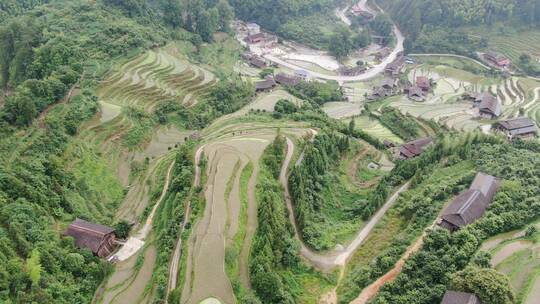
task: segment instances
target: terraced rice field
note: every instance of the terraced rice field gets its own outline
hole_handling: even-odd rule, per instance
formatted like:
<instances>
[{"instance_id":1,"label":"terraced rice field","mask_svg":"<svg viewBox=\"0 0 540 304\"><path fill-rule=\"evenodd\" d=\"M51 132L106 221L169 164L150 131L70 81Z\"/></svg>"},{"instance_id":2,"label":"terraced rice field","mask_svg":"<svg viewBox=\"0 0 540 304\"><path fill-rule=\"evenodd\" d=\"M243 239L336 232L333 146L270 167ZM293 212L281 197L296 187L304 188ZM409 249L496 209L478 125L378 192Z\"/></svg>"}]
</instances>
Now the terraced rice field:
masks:
<instances>
[{"instance_id":1,"label":"terraced rice field","mask_svg":"<svg viewBox=\"0 0 540 304\"><path fill-rule=\"evenodd\" d=\"M373 136L379 138L382 142L382 140L387 139L395 143L401 143L404 141L393 133L387 128L381 124L378 120L371 118L367 116L359 116L361 117L354 118L356 127Z\"/></svg>"},{"instance_id":2,"label":"terraced rice field","mask_svg":"<svg viewBox=\"0 0 540 304\"><path fill-rule=\"evenodd\" d=\"M257 126L240 122L235 120L226 128L218 128L214 129L217 133L204 146L204 153L208 158L206 174L208 178L205 187L206 206L203 215L195 225L189 241L188 257L185 272L186 277L182 289L182 303L191 303L198 304L202 301L209 298L217 299L223 303L235 303L234 295L230 279L225 272L225 255L226 247L234 241L236 233L243 230L245 234L240 255L240 276L245 285L247 276L247 260L252 237L255 231L257 220L257 213L255 197L255 184L259 170L258 163L264 150L276 136L276 127L265 125ZM242 194L238 177L248 163L253 164L253 170L248 182L247 192L247 220L240 220L241 200ZM293 128L281 130L287 134L302 136L306 130ZM237 129L244 132L236 132Z\"/></svg>"},{"instance_id":3,"label":"terraced rice field","mask_svg":"<svg viewBox=\"0 0 540 304\"><path fill-rule=\"evenodd\" d=\"M495 268L508 276L511 285L516 295L517 299L516 303L531 304L537 303L539 293L538 288L540 285L540 248L538 244L538 239L540 235L537 233L530 238L524 239L525 229L518 231L514 231L498 235L489 239L482 244L481 250L490 252L492 256L491 263ZM539 222L534 225L540 227Z\"/></svg>"},{"instance_id":4,"label":"terraced rice field","mask_svg":"<svg viewBox=\"0 0 540 304\"><path fill-rule=\"evenodd\" d=\"M341 119L360 115L363 109L361 103L347 102L329 102L324 104L323 110L329 117L337 119Z\"/></svg>"},{"instance_id":5,"label":"terraced rice field","mask_svg":"<svg viewBox=\"0 0 540 304\"><path fill-rule=\"evenodd\" d=\"M194 105L204 97L209 88L218 81L213 74L178 57L171 50L161 49L149 51L113 69L98 88L99 103L101 107L100 115L83 127L79 136L81 140L97 147L110 163L110 167L115 169L127 192L123 202L119 206L115 218L137 223L133 230L138 231L143 223L144 213L151 203L156 203L153 199L156 185L162 185L161 179L165 178L167 169L172 161L169 149L183 142L193 131L181 131L172 126L156 128L157 124L152 112L161 101L173 100L188 107ZM96 294L95 303L149 303L153 291L150 285L158 252L152 242L153 235L149 230L144 249L137 251L127 259L118 263L113 273ZM133 147L126 144L133 143Z\"/></svg>"},{"instance_id":6,"label":"terraced rice field","mask_svg":"<svg viewBox=\"0 0 540 304\"><path fill-rule=\"evenodd\" d=\"M94 299L94 303L150 303L149 297L150 293L146 288L148 282L152 275L157 255L157 251L154 245L150 245L141 253L141 257L134 256L125 261L117 263L115 271L105 284L104 288L104 292L101 296ZM139 258L144 262L141 265L137 266Z\"/></svg>"},{"instance_id":7,"label":"terraced rice field","mask_svg":"<svg viewBox=\"0 0 540 304\"><path fill-rule=\"evenodd\" d=\"M489 37L489 48L498 51L509 57L514 62L518 62L520 54L526 53L530 55L534 58L538 58L540 55L540 31L536 30L529 31L525 31L504 35L499 34L487 35L484 37Z\"/></svg>"},{"instance_id":8,"label":"terraced rice field","mask_svg":"<svg viewBox=\"0 0 540 304\"><path fill-rule=\"evenodd\" d=\"M524 114L540 122L540 83L531 79L518 77L512 77L504 79L492 78L487 78L454 68L440 65L436 66L427 64L418 66L410 71L408 78L412 82L419 76L425 76L433 80L435 84L432 94L428 95L427 101L422 103L414 103L405 98L391 103L392 106L396 107L405 113L428 120L432 119L453 129L467 131L479 128L483 128L492 122L479 119L477 110L473 108L472 104L461 99L462 94L466 92L489 92L497 97L502 106L502 112L501 119L517 117Z\"/></svg>"},{"instance_id":9,"label":"terraced rice field","mask_svg":"<svg viewBox=\"0 0 540 304\"><path fill-rule=\"evenodd\" d=\"M145 54L134 59L113 70L101 84L98 90L98 95L103 103L125 106L130 105L135 105L150 111L162 100L173 99L184 105L189 106L196 104L205 93L207 88L215 84L217 80L212 73L175 56L165 49L147 51Z\"/></svg>"},{"instance_id":10,"label":"terraced rice field","mask_svg":"<svg viewBox=\"0 0 540 304\"><path fill-rule=\"evenodd\" d=\"M190 246L188 252L188 270L182 294L182 303L192 303L196 304L209 297L214 297L225 303L234 303L234 295L230 281L225 272L225 248L228 235L235 232L228 232L238 226L239 219L238 214L235 210L239 210L241 203L237 196L226 198L227 181L238 173L249 162L256 163L265 148L273 138L272 134L259 134L257 135L247 135L234 137L223 141L219 140L215 142L207 144L204 149L204 153L208 156L208 181L205 192L206 204L204 215L196 225L189 242ZM252 177L256 175L257 168L255 168Z\"/></svg>"},{"instance_id":11,"label":"terraced rice field","mask_svg":"<svg viewBox=\"0 0 540 304\"><path fill-rule=\"evenodd\" d=\"M266 93L261 94L251 103L242 111L241 110L240 114L244 113L245 109L250 110L257 110L269 112L273 112L275 105L279 100L283 99L288 100L292 102L298 106L302 106L302 100L295 97L284 90L278 89L273 91Z\"/></svg>"}]
</instances>

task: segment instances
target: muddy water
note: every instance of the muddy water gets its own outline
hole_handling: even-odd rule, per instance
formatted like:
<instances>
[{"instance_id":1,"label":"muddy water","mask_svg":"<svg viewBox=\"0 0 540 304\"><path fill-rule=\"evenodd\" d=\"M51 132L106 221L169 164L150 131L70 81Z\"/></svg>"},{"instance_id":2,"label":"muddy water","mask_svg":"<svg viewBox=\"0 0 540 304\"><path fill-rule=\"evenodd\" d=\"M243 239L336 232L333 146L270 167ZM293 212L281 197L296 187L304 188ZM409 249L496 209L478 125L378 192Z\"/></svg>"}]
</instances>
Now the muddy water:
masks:
<instances>
[{"instance_id":1,"label":"muddy water","mask_svg":"<svg viewBox=\"0 0 540 304\"><path fill-rule=\"evenodd\" d=\"M225 198L227 183L231 177L247 163L249 158L253 163L257 163L264 149L270 142L274 135L259 135L251 137L244 137L238 136L208 144L205 148L205 154L209 156L208 179L206 186L205 195L207 203L202 217L195 226L190 242L186 282L182 295L182 303L197 304L201 301L210 297L216 298L226 304L231 304L235 303L231 284L224 270L225 246L227 239L231 235L227 228L227 221L231 230L236 230L238 226L239 193L234 189L231 192L229 204L227 204ZM234 188L240 187L239 182L235 176ZM250 214L248 209L248 226L250 218ZM240 160L241 166L235 166Z\"/></svg>"},{"instance_id":2,"label":"muddy water","mask_svg":"<svg viewBox=\"0 0 540 304\"><path fill-rule=\"evenodd\" d=\"M150 280L156 260L157 252L156 248L153 246L149 246L144 252L144 262L139 271L135 275L135 266L138 255L133 256L128 260L122 263L118 263L116 266L116 270L107 282L107 288L111 288L120 284L122 284L121 288L117 288L108 292L105 292L102 303L106 304L110 303L123 304L139 303L143 298L146 285Z\"/></svg>"},{"instance_id":3,"label":"muddy water","mask_svg":"<svg viewBox=\"0 0 540 304\"><path fill-rule=\"evenodd\" d=\"M511 256L518 251L526 249L532 246L532 243L529 241L517 241L505 245L499 250L495 253L493 254L492 258L491 263L493 266L497 266L499 264L507 258Z\"/></svg>"},{"instance_id":4,"label":"muddy water","mask_svg":"<svg viewBox=\"0 0 540 304\"><path fill-rule=\"evenodd\" d=\"M535 280L533 285L530 290L530 292L524 301L524 304L538 304L540 301L540 275L538 275Z\"/></svg>"},{"instance_id":5,"label":"muddy water","mask_svg":"<svg viewBox=\"0 0 540 304\"><path fill-rule=\"evenodd\" d=\"M108 103L104 101L99 101L100 109L101 110L100 121L101 123L105 123L110 121L117 117L121 112L122 108L120 106Z\"/></svg>"},{"instance_id":6,"label":"muddy water","mask_svg":"<svg viewBox=\"0 0 540 304\"><path fill-rule=\"evenodd\" d=\"M506 240L512 239L519 236L520 232L518 231L513 231L511 232L504 233L488 239L482 243L481 250L484 251L488 251L492 250L496 247L501 243Z\"/></svg>"},{"instance_id":7,"label":"muddy water","mask_svg":"<svg viewBox=\"0 0 540 304\"><path fill-rule=\"evenodd\" d=\"M134 160L141 161L145 159L146 157L153 158L161 156L165 154L177 144L183 143L183 141L196 131L180 131L173 127L170 128L162 128L158 129L152 138L150 142L143 151L135 153Z\"/></svg>"}]
</instances>

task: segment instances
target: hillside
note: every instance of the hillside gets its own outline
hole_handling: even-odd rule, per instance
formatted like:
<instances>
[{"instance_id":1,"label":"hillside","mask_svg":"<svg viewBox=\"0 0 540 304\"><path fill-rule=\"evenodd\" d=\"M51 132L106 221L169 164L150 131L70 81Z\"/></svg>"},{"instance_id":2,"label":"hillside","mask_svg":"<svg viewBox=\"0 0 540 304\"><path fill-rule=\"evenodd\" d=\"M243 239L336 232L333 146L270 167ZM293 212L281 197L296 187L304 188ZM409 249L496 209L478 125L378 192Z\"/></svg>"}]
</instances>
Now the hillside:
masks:
<instances>
[{"instance_id":1,"label":"hillside","mask_svg":"<svg viewBox=\"0 0 540 304\"><path fill-rule=\"evenodd\" d=\"M297 304L439 303L454 290L493 304L535 304L540 290L539 233L540 199L540 81L537 77L540 52L540 4L531 0L444 1L412 0L341 1L321 0L254 1L250 0L7 0L0 3L0 279L0 303L185 304Z\"/></svg>"}]
</instances>

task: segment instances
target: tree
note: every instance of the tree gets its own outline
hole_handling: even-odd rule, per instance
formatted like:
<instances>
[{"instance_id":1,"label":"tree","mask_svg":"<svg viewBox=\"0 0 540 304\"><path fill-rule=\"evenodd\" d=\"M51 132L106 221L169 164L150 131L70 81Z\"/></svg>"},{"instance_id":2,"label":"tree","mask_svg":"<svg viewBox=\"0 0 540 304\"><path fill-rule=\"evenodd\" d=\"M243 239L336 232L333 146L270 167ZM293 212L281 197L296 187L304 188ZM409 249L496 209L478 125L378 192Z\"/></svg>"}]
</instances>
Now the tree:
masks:
<instances>
[{"instance_id":1,"label":"tree","mask_svg":"<svg viewBox=\"0 0 540 304\"><path fill-rule=\"evenodd\" d=\"M353 45L351 38L351 33L349 29L341 25L330 37L328 42L329 48L329 52L334 56L339 59L347 56L352 49Z\"/></svg>"},{"instance_id":2,"label":"tree","mask_svg":"<svg viewBox=\"0 0 540 304\"><path fill-rule=\"evenodd\" d=\"M33 285L37 285L38 284L41 277L41 273L42 267L40 263L40 253L39 251L36 247L32 252L30 257L27 259L26 264L26 269L30 279Z\"/></svg>"},{"instance_id":3,"label":"tree","mask_svg":"<svg viewBox=\"0 0 540 304\"><path fill-rule=\"evenodd\" d=\"M453 289L473 293L477 295L483 303L498 304L513 304L515 298L508 278L503 274L493 269L487 268L479 268L472 266L470 266L452 276L452 283Z\"/></svg>"},{"instance_id":4,"label":"tree","mask_svg":"<svg viewBox=\"0 0 540 304\"><path fill-rule=\"evenodd\" d=\"M128 237L131 227L131 226L126 220L122 220L116 224L115 227L115 233L118 238L124 239Z\"/></svg>"},{"instance_id":5,"label":"tree","mask_svg":"<svg viewBox=\"0 0 540 304\"><path fill-rule=\"evenodd\" d=\"M351 121L350 121L348 126L349 134L353 134L353 133L355 129L355 119L351 119Z\"/></svg>"},{"instance_id":6,"label":"tree","mask_svg":"<svg viewBox=\"0 0 540 304\"><path fill-rule=\"evenodd\" d=\"M531 60L531 56L529 54L525 53L524 53L520 55L519 60L521 64L527 65L529 64Z\"/></svg>"},{"instance_id":7,"label":"tree","mask_svg":"<svg viewBox=\"0 0 540 304\"><path fill-rule=\"evenodd\" d=\"M535 225L531 225L527 227L525 231L525 235L526 237L530 237L534 235L538 230Z\"/></svg>"},{"instance_id":8,"label":"tree","mask_svg":"<svg viewBox=\"0 0 540 304\"><path fill-rule=\"evenodd\" d=\"M234 18L234 13L233 9L226 0L220 0L217 5L217 9L219 13L219 29L227 33L230 29L230 23Z\"/></svg>"}]
</instances>

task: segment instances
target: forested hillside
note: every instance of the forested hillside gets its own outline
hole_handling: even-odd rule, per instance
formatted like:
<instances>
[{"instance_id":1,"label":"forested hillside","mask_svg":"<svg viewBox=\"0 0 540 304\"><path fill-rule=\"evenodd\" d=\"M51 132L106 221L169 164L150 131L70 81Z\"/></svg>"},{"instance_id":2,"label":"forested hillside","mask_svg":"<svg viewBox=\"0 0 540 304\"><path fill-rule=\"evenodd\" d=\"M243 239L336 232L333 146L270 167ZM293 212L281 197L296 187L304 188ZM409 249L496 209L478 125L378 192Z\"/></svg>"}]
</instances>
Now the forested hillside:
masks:
<instances>
[{"instance_id":1,"label":"forested hillside","mask_svg":"<svg viewBox=\"0 0 540 304\"><path fill-rule=\"evenodd\" d=\"M67 223L78 217L105 224L114 225L113 215L124 194L122 188L113 176L103 176L109 186L98 190L92 181L82 178L73 171L72 160L66 157L68 147L82 122L93 117L98 108L95 90L98 82L111 65L112 60L136 55L147 49L165 44L174 35L193 41L211 40L214 31L224 28L233 15L216 16L205 30L201 30L200 20L197 27L187 22L177 25L178 18L160 19L150 15L135 14L132 10L137 1L94 1L78 0L37 1L1 1L0 6L0 84L2 92L0 102L0 127L2 139L0 143L0 222L0 302L19 303L89 303L97 287L110 271L111 265L93 256L91 252L77 249L69 239L60 239L61 234ZM47 113L52 106L62 101L71 89L81 92L56 110ZM201 4L198 18L214 12ZM159 9L168 10L163 6L173 1L155 3L156 13ZM224 8L221 13L233 12Z\"/></svg>"},{"instance_id":2,"label":"forested hillside","mask_svg":"<svg viewBox=\"0 0 540 304\"><path fill-rule=\"evenodd\" d=\"M376 2L386 11L390 14L407 36L406 47L410 52L424 52L428 53L449 52L476 57L476 51L493 47L490 43L490 36L507 34L512 38L512 32L538 28L540 24L540 2L533 0L490 0L486 1L476 0L465 1L457 0L448 1L438 0L377 0ZM537 72L525 62L514 62L527 71ZM499 33L494 30L503 31Z\"/></svg>"}]
</instances>

